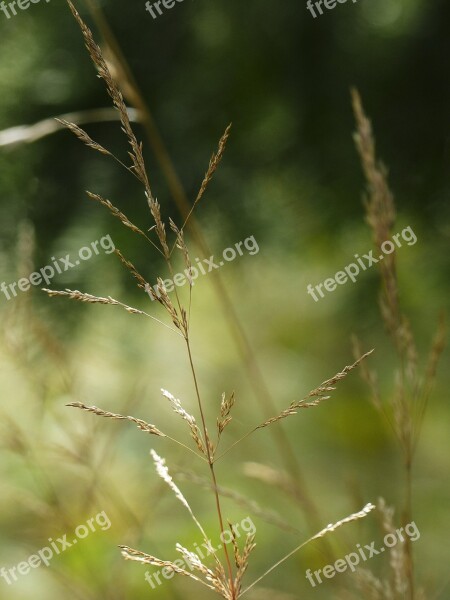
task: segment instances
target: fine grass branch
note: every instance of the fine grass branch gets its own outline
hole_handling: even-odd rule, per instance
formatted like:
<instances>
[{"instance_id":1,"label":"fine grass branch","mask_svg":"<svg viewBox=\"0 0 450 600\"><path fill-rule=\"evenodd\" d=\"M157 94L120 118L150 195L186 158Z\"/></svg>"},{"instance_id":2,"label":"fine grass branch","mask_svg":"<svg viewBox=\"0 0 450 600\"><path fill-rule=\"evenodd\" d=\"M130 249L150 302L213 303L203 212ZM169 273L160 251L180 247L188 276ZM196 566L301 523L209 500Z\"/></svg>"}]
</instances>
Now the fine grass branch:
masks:
<instances>
[{"instance_id":1,"label":"fine grass branch","mask_svg":"<svg viewBox=\"0 0 450 600\"><path fill-rule=\"evenodd\" d=\"M351 371L359 366L366 358L372 354L374 350L372 349L361 356L352 364L346 367L331 378L325 381L319 386L308 393L303 399L291 402L288 408L284 410L276 416L269 419L252 429L234 443L215 460L219 460L231 450L258 430L263 429L286 418L296 415L298 410L312 408L317 406L322 402L331 398L328 393L336 390L336 384L347 376Z\"/></svg>"}]
</instances>

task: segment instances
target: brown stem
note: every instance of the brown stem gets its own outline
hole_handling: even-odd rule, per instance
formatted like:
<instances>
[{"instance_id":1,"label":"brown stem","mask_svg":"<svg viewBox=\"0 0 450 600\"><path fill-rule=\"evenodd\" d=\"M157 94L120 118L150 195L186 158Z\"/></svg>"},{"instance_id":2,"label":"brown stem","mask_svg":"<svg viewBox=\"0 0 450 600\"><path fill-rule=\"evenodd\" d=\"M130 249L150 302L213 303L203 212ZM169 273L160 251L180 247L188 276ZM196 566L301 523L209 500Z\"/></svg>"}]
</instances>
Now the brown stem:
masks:
<instances>
[{"instance_id":1,"label":"brown stem","mask_svg":"<svg viewBox=\"0 0 450 600\"><path fill-rule=\"evenodd\" d=\"M194 382L199 409L201 418L207 455L213 486L222 539L224 538L224 527L221 507L214 465L214 461L211 453L205 418L203 407L200 395L198 383L193 361L190 345L189 338L185 337L190 366ZM224 542L223 547L229 573L231 592L233 600L236 598L236 593L234 583L233 572L227 546Z\"/></svg>"},{"instance_id":2,"label":"brown stem","mask_svg":"<svg viewBox=\"0 0 450 600\"><path fill-rule=\"evenodd\" d=\"M405 476L405 501L403 513L403 525L404 527L413 521L412 494L412 485L413 451L414 444L413 433L413 412L408 389L407 391L406 362L405 351L399 339L399 357L401 364L401 371L403 396L402 403L402 423L399 431L403 445ZM408 582L408 600L414 600L415 596L414 567L414 560L412 542L408 535L405 541L405 549L406 575Z\"/></svg>"},{"instance_id":3,"label":"brown stem","mask_svg":"<svg viewBox=\"0 0 450 600\"><path fill-rule=\"evenodd\" d=\"M408 457L405 464L405 472L406 480L405 485L406 491L405 506L403 518L404 523L402 524L405 526L412 522L412 462ZM415 596L414 567L414 563L412 543L410 538L408 535L405 541L406 569L408 584L408 596L409 600L414 600Z\"/></svg>"}]
</instances>

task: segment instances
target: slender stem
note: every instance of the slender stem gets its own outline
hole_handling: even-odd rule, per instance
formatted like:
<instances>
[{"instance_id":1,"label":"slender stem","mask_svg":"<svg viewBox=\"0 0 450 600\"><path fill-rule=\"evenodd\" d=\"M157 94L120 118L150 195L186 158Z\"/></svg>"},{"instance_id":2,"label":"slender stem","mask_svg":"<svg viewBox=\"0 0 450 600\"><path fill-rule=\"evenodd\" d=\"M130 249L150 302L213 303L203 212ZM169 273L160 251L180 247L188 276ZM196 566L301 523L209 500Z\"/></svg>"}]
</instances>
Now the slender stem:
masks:
<instances>
[{"instance_id":1,"label":"slender stem","mask_svg":"<svg viewBox=\"0 0 450 600\"><path fill-rule=\"evenodd\" d=\"M219 460L235 447L237 445L243 441L257 430L257 428L255 428L248 432L243 436L236 441L221 454L216 458L215 457L214 462L216 462Z\"/></svg>"},{"instance_id":2,"label":"slender stem","mask_svg":"<svg viewBox=\"0 0 450 600\"><path fill-rule=\"evenodd\" d=\"M412 403L410 399L409 390L407 389L406 360L405 351L402 345L398 341L397 332L400 327L399 321L394 338L394 343L397 343L397 349L400 365L400 392L401 396L399 402L400 418L400 422L397 426L399 439L403 453L405 482L404 483L404 504L402 518L404 527L413 520L412 512L412 482L413 450L414 446L413 429L414 424ZM408 600L414 600L415 596L414 575L414 564L413 551L411 539L408 536L405 542L405 562L406 576L408 584L407 596Z\"/></svg>"},{"instance_id":3,"label":"slender stem","mask_svg":"<svg viewBox=\"0 0 450 600\"><path fill-rule=\"evenodd\" d=\"M193 454L198 458L206 462L206 459L191 448L190 448L186 445L178 440L169 436L165 434L165 437L171 441L179 445Z\"/></svg>"},{"instance_id":4,"label":"slender stem","mask_svg":"<svg viewBox=\"0 0 450 600\"><path fill-rule=\"evenodd\" d=\"M267 570L257 579L245 589L240 593L240 596L244 595L247 592L263 579L265 577L283 563L296 553L307 544L312 540L309 539L298 546L273 565Z\"/></svg>"},{"instance_id":5,"label":"slender stem","mask_svg":"<svg viewBox=\"0 0 450 600\"><path fill-rule=\"evenodd\" d=\"M159 319L143 311L141 311L142 314L150 318L154 321L162 325L171 331L172 331L183 338L182 333L168 325ZM125 308L126 308L126 305L120 302L117 303Z\"/></svg>"},{"instance_id":6,"label":"slender stem","mask_svg":"<svg viewBox=\"0 0 450 600\"><path fill-rule=\"evenodd\" d=\"M406 566L407 576L409 584L408 594L409 600L414 600L415 596L414 569L414 561L412 544L411 540L408 536L405 542ZM406 525L412 521L412 462L408 456L405 464L406 476L406 494L404 517L404 524Z\"/></svg>"},{"instance_id":7,"label":"slender stem","mask_svg":"<svg viewBox=\"0 0 450 600\"><path fill-rule=\"evenodd\" d=\"M224 526L219 494L214 466L214 461L211 454L207 430L205 417L201 400L197 378L195 370L190 346L189 337L185 338L191 370L193 377L196 393L199 408L205 440L205 444L215 497L222 538L225 530ZM233 572L227 546L224 542L223 546L229 573L231 592L233 600L236 598L236 593L234 585Z\"/></svg>"},{"instance_id":8,"label":"slender stem","mask_svg":"<svg viewBox=\"0 0 450 600\"><path fill-rule=\"evenodd\" d=\"M139 181L140 181L136 173L114 154L112 152L108 151L109 155L110 156L121 166L132 175Z\"/></svg>"},{"instance_id":9,"label":"slender stem","mask_svg":"<svg viewBox=\"0 0 450 600\"><path fill-rule=\"evenodd\" d=\"M157 245L157 244L143 232L143 235L146 240L164 257L164 253L163 252Z\"/></svg>"},{"instance_id":10,"label":"slender stem","mask_svg":"<svg viewBox=\"0 0 450 600\"><path fill-rule=\"evenodd\" d=\"M411 401L408 401L407 379L405 366L406 362L405 352L401 346L399 346L399 356L401 364L402 413L402 423L400 426L400 434L403 442L405 477L405 501L403 517L405 527L413 518L412 511L412 479L413 457L413 417ZM406 568L406 576L408 580L408 600L414 600L415 596L414 573L414 561L412 544L411 540L408 536L405 542Z\"/></svg>"}]
</instances>

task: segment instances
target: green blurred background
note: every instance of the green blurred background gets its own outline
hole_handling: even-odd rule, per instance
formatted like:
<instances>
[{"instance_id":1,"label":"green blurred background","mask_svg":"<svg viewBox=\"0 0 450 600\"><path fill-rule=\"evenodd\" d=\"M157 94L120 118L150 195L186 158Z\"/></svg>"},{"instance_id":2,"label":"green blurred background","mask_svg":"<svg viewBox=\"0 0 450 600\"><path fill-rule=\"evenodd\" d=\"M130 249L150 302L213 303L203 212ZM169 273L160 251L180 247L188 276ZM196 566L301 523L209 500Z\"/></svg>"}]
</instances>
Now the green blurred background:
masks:
<instances>
[{"instance_id":1,"label":"green blurred background","mask_svg":"<svg viewBox=\"0 0 450 600\"><path fill-rule=\"evenodd\" d=\"M196 214L205 237L215 255L253 234L261 250L254 256L245 255L226 265L219 274L247 333L274 403L280 410L352 361L351 334L358 334L365 349L377 348L369 362L378 371L384 398L393 396L396 358L381 324L378 308L379 277L375 267L316 303L306 293L307 283L318 284L372 247L361 199L365 183L352 138L354 128L349 89L356 85L374 125L379 155L387 165L398 211L397 231L411 225L419 239L416 245L398 250L402 306L410 317L424 361L442 308L448 307L449 179L449 3L444 0L365 0L340 5L313 20L302 1L185 0L153 21L140 0L127 3L109 0L99 4L139 85L190 202L194 200L210 157L227 124L234 123L225 158ZM69 599L206 598L210 595L184 579L170 580L153 592L144 581L144 567L123 561L116 546L123 543L167 559L176 559L175 540L190 548L199 539L187 515L156 476L148 451L153 446L176 469L202 471L183 452L159 439L151 439L126 424L108 421L64 407L67 402L79 401L143 418L179 437L188 436L158 391L167 388L195 412L195 398L182 343L165 329L114 308L50 299L36 288L9 301L0 294L2 333L0 373L1 391L0 566L11 567L104 509L110 515L111 529L94 533L77 546L9 586L0 579L0 599ZM0 12L0 172L0 280L9 284L107 234L152 284L167 273L155 252L84 195L87 189L107 197L143 229L152 226L145 199L136 181L111 160L89 150L64 130L31 143L11 143L11 128L67 113L107 107L111 104L85 50L79 30L63 1L42 1L9 20ZM283 424L325 526L381 496L397 507L401 506L402 474L398 448L369 402L369 392L355 371L340 385L331 402ZM450 383L446 350L423 433L414 480L414 516L422 536L415 544L418 578L430 598L447 598L449 515L448 390ZM225 446L262 420L260 398L256 397L212 284L217 272L199 280L193 289L193 347L211 426L215 423L222 392L236 390L237 402ZM299 534L286 533L254 516L258 542L246 581L250 582L312 532L307 517L280 488L248 477L248 462L269 465L281 476L283 464L270 433L259 432L218 466L219 481L281 515ZM71 288L118 299L161 317L159 307L148 303L114 255L102 254L53 279L53 289ZM325 565L323 545L314 543L266 578L254 598L339 598L355 585L350 574L311 589L304 576L305 569ZM164 219L182 220L143 126L136 124L137 137L143 140L153 190L162 206ZM349 526L332 540L337 550L382 538L375 517ZM94 139L126 159L127 145L117 121L85 125ZM216 521L211 495L190 481L180 484L213 538ZM224 512L235 523L252 512L227 499ZM77 7L100 40L87 5L79 1ZM369 567L382 574L387 561L375 558ZM193 256L203 256L188 234Z\"/></svg>"}]
</instances>

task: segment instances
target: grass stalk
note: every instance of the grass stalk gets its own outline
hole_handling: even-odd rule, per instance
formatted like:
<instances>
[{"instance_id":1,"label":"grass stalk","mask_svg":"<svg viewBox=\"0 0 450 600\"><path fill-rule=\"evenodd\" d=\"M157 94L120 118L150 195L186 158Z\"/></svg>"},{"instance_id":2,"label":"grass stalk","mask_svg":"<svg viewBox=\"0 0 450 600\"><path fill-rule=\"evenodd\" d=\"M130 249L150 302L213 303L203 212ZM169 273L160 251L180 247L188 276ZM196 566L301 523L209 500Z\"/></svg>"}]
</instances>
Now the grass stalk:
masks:
<instances>
[{"instance_id":1,"label":"grass stalk","mask_svg":"<svg viewBox=\"0 0 450 600\"><path fill-rule=\"evenodd\" d=\"M190 367L194 383L204 436L205 444L209 466L210 473L212 481L221 535L223 536L225 530L216 476L215 472L214 461L208 441L208 434L203 406L200 394L197 376L193 360L189 337L187 334L185 339L189 360ZM235 592L233 572L229 555L227 544L223 544L225 557L229 574L229 578L233 600L237 597Z\"/></svg>"},{"instance_id":2,"label":"grass stalk","mask_svg":"<svg viewBox=\"0 0 450 600\"><path fill-rule=\"evenodd\" d=\"M171 195L192 236L194 242L203 256L211 256L212 252L195 218L191 213L192 208L153 116L115 36L102 10L94 0L84 0L114 61L118 76L125 90L129 101L141 116L141 122L154 155L168 186ZM252 388L263 418L275 413L277 409L260 368L251 343L222 279L220 273L216 272L214 277L210 279L233 339L243 362L249 382ZM319 509L313 499L290 441L282 425L271 430L271 434L280 459L295 484L297 498L311 532L317 531L322 521ZM335 555L328 542L324 540L327 555L331 558Z\"/></svg>"}]
</instances>

